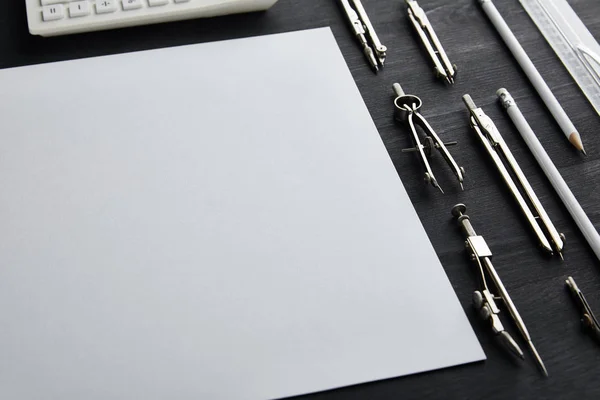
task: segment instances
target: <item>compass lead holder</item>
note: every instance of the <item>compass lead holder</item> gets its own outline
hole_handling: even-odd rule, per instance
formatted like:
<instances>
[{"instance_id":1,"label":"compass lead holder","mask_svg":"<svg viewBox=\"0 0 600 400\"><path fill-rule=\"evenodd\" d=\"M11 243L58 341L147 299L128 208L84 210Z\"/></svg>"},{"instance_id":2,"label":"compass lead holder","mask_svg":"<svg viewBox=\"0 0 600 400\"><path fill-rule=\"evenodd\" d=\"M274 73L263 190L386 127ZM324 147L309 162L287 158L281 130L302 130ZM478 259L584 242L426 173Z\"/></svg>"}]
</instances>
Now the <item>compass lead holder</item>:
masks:
<instances>
[{"instance_id":1,"label":"compass lead holder","mask_svg":"<svg viewBox=\"0 0 600 400\"><path fill-rule=\"evenodd\" d=\"M425 11L419 6L416 0L406 0L408 7L408 14L411 21L430 57L435 66L435 73L438 78L443 78L449 83L454 85L457 69L456 65L451 63L442 45L426 15Z\"/></svg>"},{"instance_id":2,"label":"compass lead holder","mask_svg":"<svg viewBox=\"0 0 600 400\"><path fill-rule=\"evenodd\" d=\"M457 143L444 143L422 115L419 112L422 105L421 99L417 96L405 94L401 86L397 82L393 86L394 91L397 96L394 101L395 111L395 119L404 122L408 122L411 132L411 136L415 147L404 151L413 151L418 152L420 161L425 170L425 181L437 188L443 193L442 189L439 185L434 175L428 159L432 154L434 148L438 150L446 161L457 178L462 189L464 190L463 182L465 172L463 168L458 166L446 147ZM417 125L421 127L425 133L424 144L421 140L416 128Z\"/></svg>"},{"instance_id":3,"label":"compass lead holder","mask_svg":"<svg viewBox=\"0 0 600 400\"><path fill-rule=\"evenodd\" d=\"M493 161L538 239L541 247L544 251L551 255L555 252L563 259L562 253L564 248L565 236L557 231L530 184L491 118L480 108L476 106L470 95L466 94L462 99L469 110L471 125L489 155ZM525 200L507 167L511 169L529 202ZM505 166L503 159L506 160L507 166Z\"/></svg>"},{"instance_id":4,"label":"compass lead holder","mask_svg":"<svg viewBox=\"0 0 600 400\"><path fill-rule=\"evenodd\" d=\"M470 221L470 217L465 214L467 207L463 204L458 204L452 208L451 213L457 220L466 238L466 246L470 253L472 259L477 265L480 278L481 288L473 293L473 303L483 321L489 321L493 332L507 352L524 360L524 353L511 335L505 329L500 319L500 310L499 305L504 305L522 337L527 343L541 372L547 377L548 373L542 360L534 345L524 322L500 278L491 261L492 253L483 237L477 235ZM500 295L494 295L492 289L496 290Z\"/></svg>"},{"instance_id":5,"label":"compass lead holder","mask_svg":"<svg viewBox=\"0 0 600 400\"><path fill-rule=\"evenodd\" d=\"M387 52L387 47L382 44L360 0L339 0L356 37L361 45L364 54L372 69L377 73L384 64Z\"/></svg>"}]
</instances>

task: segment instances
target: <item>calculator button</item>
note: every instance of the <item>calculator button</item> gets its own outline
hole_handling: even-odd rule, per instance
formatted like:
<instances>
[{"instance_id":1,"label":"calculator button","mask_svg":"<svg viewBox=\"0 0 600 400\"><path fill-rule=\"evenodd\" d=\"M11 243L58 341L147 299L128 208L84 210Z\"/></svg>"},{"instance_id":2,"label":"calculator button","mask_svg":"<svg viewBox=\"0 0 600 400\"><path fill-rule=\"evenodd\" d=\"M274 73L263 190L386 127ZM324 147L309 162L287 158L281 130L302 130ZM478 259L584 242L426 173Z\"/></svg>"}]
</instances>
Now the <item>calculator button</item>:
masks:
<instances>
[{"instance_id":1,"label":"calculator button","mask_svg":"<svg viewBox=\"0 0 600 400\"><path fill-rule=\"evenodd\" d=\"M63 4L57 4L53 5L44 6L42 10L43 21L50 21L59 20L65 17L65 10Z\"/></svg>"},{"instance_id":2,"label":"calculator button","mask_svg":"<svg viewBox=\"0 0 600 400\"><path fill-rule=\"evenodd\" d=\"M98 14L107 13L111 13L117 11L117 5L116 0L96 0L96 11Z\"/></svg>"},{"instance_id":3,"label":"calculator button","mask_svg":"<svg viewBox=\"0 0 600 400\"><path fill-rule=\"evenodd\" d=\"M78 2L74 2L69 5L69 13L70 17L74 18L75 17L80 17L89 15L91 13L91 9L90 4L88 1L76 1Z\"/></svg>"},{"instance_id":4,"label":"calculator button","mask_svg":"<svg viewBox=\"0 0 600 400\"><path fill-rule=\"evenodd\" d=\"M159 6L168 4L169 0L148 0L150 6Z\"/></svg>"},{"instance_id":5,"label":"calculator button","mask_svg":"<svg viewBox=\"0 0 600 400\"><path fill-rule=\"evenodd\" d=\"M183 3L188 2L191 0L174 0L175 3Z\"/></svg>"},{"instance_id":6,"label":"calculator button","mask_svg":"<svg viewBox=\"0 0 600 400\"><path fill-rule=\"evenodd\" d=\"M142 1L143 0L122 0L123 8L125 10L129 10L138 9L142 7L143 6Z\"/></svg>"}]
</instances>

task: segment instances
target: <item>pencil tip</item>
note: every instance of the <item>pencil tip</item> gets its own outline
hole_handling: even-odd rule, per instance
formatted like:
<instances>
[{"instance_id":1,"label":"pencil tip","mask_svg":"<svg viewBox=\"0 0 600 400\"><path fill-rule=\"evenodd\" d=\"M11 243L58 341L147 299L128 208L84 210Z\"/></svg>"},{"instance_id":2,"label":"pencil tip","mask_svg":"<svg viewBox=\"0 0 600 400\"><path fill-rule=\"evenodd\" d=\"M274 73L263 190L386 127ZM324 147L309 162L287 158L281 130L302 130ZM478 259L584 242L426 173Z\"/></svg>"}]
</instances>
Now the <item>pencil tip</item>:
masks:
<instances>
[{"instance_id":1,"label":"pencil tip","mask_svg":"<svg viewBox=\"0 0 600 400\"><path fill-rule=\"evenodd\" d=\"M576 130L569 135L569 141L573 146L584 154L586 154L579 134Z\"/></svg>"},{"instance_id":2,"label":"pencil tip","mask_svg":"<svg viewBox=\"0 0 600 400\"><path fill-rule=\"evenodd\" d=\"M583 155L587 157L587 154L585 150L583 148L581 151Z\"/></svg>"}]
</instances>

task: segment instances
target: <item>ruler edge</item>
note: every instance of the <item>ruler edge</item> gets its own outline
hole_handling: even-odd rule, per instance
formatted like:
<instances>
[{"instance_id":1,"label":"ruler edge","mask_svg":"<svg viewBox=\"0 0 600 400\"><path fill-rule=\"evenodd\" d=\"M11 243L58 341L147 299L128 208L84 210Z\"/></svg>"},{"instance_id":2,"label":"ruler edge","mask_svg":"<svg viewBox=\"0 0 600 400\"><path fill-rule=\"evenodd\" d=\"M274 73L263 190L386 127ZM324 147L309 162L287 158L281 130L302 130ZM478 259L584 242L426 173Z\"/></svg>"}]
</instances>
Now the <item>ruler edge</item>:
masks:
<instances>
[{"instance_id":1,"label":"ruler edge","mask_svg":"<svg viewBox=\"0 0 600 400\"><path fill-rule=\"evenodd\" d=\"M563 66L577 85L580 91L587 99L589 103L600 117L600 87L597 89L586 89L586 83L581 80L588 79L593 82L593 78L588 78L578 77L576 74L563 58L557 49L558 44L554 44L549 39L544 27L540 27L541 22L536 21L535 17L530 10L533 7L538 7L530 3L536 3L536 0L519 0L519 2L529 18L534 24L543 37L545 41L552 49L554 53ZM580 25L583 26L586 35L593 40L600 51L600 44L595 38L567 1L563 0L564 7L574 16ZM553 26L548 28L555 31L558 36L562 36ZM551 0L552 7L559 11L556 7L556 2ZM575 34L580 35L577 31L571 27L571 29ZM584 68L581 62L577 61L580 66ZM542 13L545 13L542 9L537 9ZM595 100L596 96L598 98L597 105ZM561 18L565 23L564 18ZM566 41L563 38L563 43Z\"/></svg>"}]
</instances>

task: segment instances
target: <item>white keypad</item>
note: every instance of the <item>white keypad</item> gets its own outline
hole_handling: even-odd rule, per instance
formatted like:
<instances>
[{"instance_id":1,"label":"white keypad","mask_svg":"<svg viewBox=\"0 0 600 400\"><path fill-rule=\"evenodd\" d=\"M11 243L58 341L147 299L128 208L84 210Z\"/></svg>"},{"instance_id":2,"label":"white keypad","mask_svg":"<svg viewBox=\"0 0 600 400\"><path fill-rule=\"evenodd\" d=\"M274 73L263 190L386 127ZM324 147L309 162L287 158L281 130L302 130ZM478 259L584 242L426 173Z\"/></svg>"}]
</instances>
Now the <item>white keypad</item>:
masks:
<instances>
[{"instance_id":1,"label":"white keypad","mask_svg":"<svg viewBox=\"0 0 600 400\"><path fill-rule=\"evenodd\" d=\"M117 10L117 0L96 0L96 11L98 14L111 13L116 12Z\"/></svg>"},{"instance_id":2,"label":"white keypad","mask_svg":"<svg viewBox=\"0 0 600 400\"><path fill-rule=\"evenodd\" d=\"M42 16L44 21L53 21L63 19L65 16L65 8L63 4L55 4L53 5L48 5L43 7L42 12Z\"/></svg>"},{"instance_id":3,"label":"white keypad","mask_svg":"<svg viewBox=\"0 0 600 400\"><path fill-rule=\"evenodd\" d=\"M169 0L148 0L149 5L152 6L161 6L165 5L169 3Z\"/></svg>"},{"instance_id":4,"label":"white keypad","mask_svg":"<svg viewBox=\"0 0 600 400\"><path fill-rule=\"evenodd\" d=\"M123 8L125 11L137 9L142 8L143 5L142 0L122 0Z\"/></svg>"},{"instance_id":5,"label":"white keypad","mask_svg":"<svg viewBox=\"0 0 600 400\"><path fill-rule=\"evenodd\" d=\"M78 2L74 2L69 5L69 13L70 17L74 18L77 17L81 17L89 15L91 12L91 7L89 2L87 1L76 1Z\"/></svg>"},{"instance_id":6,"label":"white keypad","mask_svg":"<svg viewBox=\"0 0 600 400\"><path fill-rule=\"evenodd\" d=\"M50 36L120 28L134 26L175 21L219 15L225 15L234 13L265 10L279 0L25 0L28 17L29 30L33 35ZM0 0L2 2L24 0Z\"/></svg>"},{"instance_id":7,"label":"white keypad","mask_svg":"<svg viewBox=\"0 0 600 400\"><path fill-rule=\"evenodd\" d=\"M42 6L42 19L44 22L49 21L54 21L63 19L88 17L96 15L117 13L123 11L139 10L143 9L145 5L152 7L189 3L192 0L39 0Z\"/></svg>"}]
</instances>

